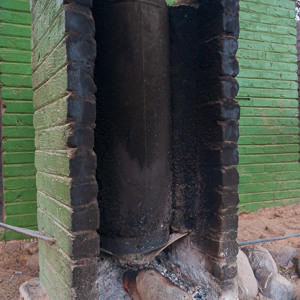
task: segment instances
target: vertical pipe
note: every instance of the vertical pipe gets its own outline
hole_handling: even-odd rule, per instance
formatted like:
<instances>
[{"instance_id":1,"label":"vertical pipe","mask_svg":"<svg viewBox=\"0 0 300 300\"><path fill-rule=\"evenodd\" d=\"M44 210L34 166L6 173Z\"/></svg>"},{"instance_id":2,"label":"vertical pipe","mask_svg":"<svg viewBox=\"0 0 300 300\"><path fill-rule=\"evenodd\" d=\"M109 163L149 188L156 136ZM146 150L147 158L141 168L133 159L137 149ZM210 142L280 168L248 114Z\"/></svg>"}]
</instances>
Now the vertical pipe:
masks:
<instances>
[{"instance_id":1,"label":"vertical pipe","mask_svg":"<svg viewBox=\"0 0 300 300\"><path fill-rule=\"evenodd\" d=\"M96 27L97 55L95 73L95 81L98 89L97 96L97 115L95 135L95 150L97 154L97 179L99 187L99 203L101 214L100 225L101 246L117 254L140 253L149 251L164 245L168 241L171 210L169 191L169 167L168 163L170 98L169 91L169 39L167 6L164 0L105 1L95 1L93 11Z\"/></svg>"}]
</instances>

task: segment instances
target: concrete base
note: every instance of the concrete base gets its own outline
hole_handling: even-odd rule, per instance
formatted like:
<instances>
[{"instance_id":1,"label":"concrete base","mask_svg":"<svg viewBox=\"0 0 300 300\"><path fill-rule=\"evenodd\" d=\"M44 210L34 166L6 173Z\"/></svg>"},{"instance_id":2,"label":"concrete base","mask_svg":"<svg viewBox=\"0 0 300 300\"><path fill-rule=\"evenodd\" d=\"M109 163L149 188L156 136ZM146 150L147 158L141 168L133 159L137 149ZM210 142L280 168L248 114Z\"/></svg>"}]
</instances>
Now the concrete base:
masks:
<instances>
[{"instance_id":1,"label":"concrete base","mask_svg":"<svg viewBox=\"0 0 300 300\"><path fill-rule=\"evenodd\" d=\"M20 293L20 297L19 300L51 300L49 296L42 286L39 280L39 278L33 278L28 281L24 282L20 287L19 289Z\"/></svg>"}]
</instances>

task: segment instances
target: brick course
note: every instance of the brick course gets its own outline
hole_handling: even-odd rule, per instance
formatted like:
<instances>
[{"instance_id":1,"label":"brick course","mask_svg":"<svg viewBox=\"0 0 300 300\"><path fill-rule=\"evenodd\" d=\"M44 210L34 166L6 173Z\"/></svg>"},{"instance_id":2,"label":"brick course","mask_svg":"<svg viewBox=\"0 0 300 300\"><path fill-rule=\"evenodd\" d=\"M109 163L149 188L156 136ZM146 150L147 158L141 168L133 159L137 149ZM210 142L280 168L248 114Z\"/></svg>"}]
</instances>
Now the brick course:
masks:
<instances>
[{"instance_id":1,"label":"brick course","mask_svg":"<svg viewBox=\"0 0 300 300\"><path fill-rule=\"evenodd\" d=\"M279 205L287 205L300 201L299 150L299 137L297 89L296 38L295 1L245 0L240 0L240 29L239 48L237 55L240 65L240 72L238 78L240 89L237 99L241 107L239 150L240 158L238 169L240 174L239 194L240 200L240 211L252 211L264 207Z\"/></svg>"},{"instance_id":2,"label":"brick course","mask_svg":"<svg viewBox=\"0 0 300 300\"><path fill-rule=\"evenodd\" d=\"M35 176L36 172L34 164L34 139L33 116L31 68L31 48L30 44L31 30L31 20L29 0L22 1L16 0L3 0L0 4L0 77L2 104L2 132L3 142L2 146L3 154L4 196L5 212L5 223L17 226L35 229L37 224L36 215L36 193ZM23 238L26 236L10 231L4 231L2 237L5 240Z\"/></svg>"}]
</instances>

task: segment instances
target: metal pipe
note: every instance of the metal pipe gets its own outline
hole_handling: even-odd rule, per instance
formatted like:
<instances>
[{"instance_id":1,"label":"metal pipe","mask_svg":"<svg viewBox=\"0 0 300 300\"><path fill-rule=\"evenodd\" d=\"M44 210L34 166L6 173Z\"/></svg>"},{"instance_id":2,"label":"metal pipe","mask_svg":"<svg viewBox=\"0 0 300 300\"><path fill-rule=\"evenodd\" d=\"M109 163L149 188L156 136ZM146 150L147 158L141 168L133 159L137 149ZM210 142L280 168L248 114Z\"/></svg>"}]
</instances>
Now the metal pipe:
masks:
<instances>
[{"instance_id":1,"label":"metal pipe","mask_svg":"<svg viewBox=\"0 0 300 300\"><path fill-rule=\"evenodd\" d=\"M162 247L168 242L171 213L171 205L169 187L169 162L168 164L170 113L169 70L169 38L167 5L164 0L103 0L94 2L93 11L96 27L97 56L95 67L95 82L97 86L97 111L95 135L95 151L97 155L97 180L99 188L100 224L101 247L115 254L130 254L147 252Z\"/></svg>"},{"instance_id":2,"label":"metal pipe","mask_svg":"<svg viewBox=\"0 0 300 300\"><path fill-rule=\"evenodd\" d=\"M46 236L42 233L41 232L28 229L18 227L6 224L0 222L0 227L20 233L39 239L49 242L54 243L56 242L54 238Z\"/></svg>"},{"instance_id":3,"label":"metal pipe","mask_svg":"<svg viewBox=\"0 0 300 300\"><path fill-rule=\"evenodd\" d=\"M254 240L250 241L240 242L239 241L238 246L242 246L247 245L261 243L267 242L274 241L282 240L295 237L300 237L300 233L296 234L287 236L278 237L265 239Z\"/></svg>"}]
</instances>

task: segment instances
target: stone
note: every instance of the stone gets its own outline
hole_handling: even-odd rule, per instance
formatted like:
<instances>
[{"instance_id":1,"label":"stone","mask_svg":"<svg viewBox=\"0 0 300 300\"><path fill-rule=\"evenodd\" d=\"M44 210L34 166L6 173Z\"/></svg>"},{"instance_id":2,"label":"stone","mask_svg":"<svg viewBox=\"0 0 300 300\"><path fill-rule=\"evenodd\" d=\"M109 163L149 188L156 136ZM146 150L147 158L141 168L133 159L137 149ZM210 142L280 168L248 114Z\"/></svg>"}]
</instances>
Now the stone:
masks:
<instances>
[{"instance_id":1,"label":"stone","mask_svg":"<svg viewBox=\"0 0 300 300\"><path fill-rule=\"evenodd\" d=\"M293 261L293 259L297 257L298 255L296 249L290 246L280 246L282 245L273 247L269 252L273 258L277 265L277 266L282 267L287 269L289 265L289 263ZM292 266L291 263L290 266Z\"/></svg>"},{"instance_id":2,"label":"stone","mask_svg":"<svg viewBox=\"0 0 300 300\"><path fill-rule=\"evenodd\" d=\"M294 300L300 300L300 279L298 280L294 283L294 293L295 291L294 296Z\"/></svg>"},{"instance_id":3,"label":"stone","mask_svg":"<svg viewBox=\"0 0 300 300\"><path fill-rule=\"evenodd\" d=\"M237 257L237 280L239 292L239 299L246 299L253 298L257 295L258 291L258 284L251 267L247 257L243 251L239 250Z\"/></svg>"},{"instance_id":4,"label":"stone","mask_svg":"<svg viewBox=\"0 0 300 300\"><path fill-rule=\"evenodd\" d=\"M39 255L38 253L34 253L34 254L30 256L27 260L26 265L30 270L39 270Z\"/></svg>"},{"instance_id":5,"label":"stone","mask_svg":"<svg viewBox=\"0 0 300 300\"><path fill-rule=\"evenodd\" d=\"M294 295L294 290L293 286L289 281L279 274L277 273L268 271L268 270L267 270L260 269L256 270L255 275L263 292L263 295L274 300L292 300Z\"/></svg>"},{"instance_id":6,"label":"stone","mask_svg":"<svg viewBox=\"0 0 300 300\"><path fill-rule=\"evenodd\" d=\"M24 251L25 249L29 254L33 254L38 252L38 243L37 241L33 241L35 242L25 243L24 247Z\"/></svg>"},{"instance_id":7,"label":"stone","mask_svg":"<svg viewBox=\"0 0 300 300\"><path fill-rule=\"evenodd\" d=\"M259 269L263 269L267 270L271 272L277 273L277 268L276 264L274 260L268 251L264 248L260 246L256 245L249 245L251 246L246 246L242 248L243 252L247 255L249 262L254 272Z\"/></svg>"},{"instance_id":8,"label":"stone","mask_svg":"<svg viewBox=\"0 0 300 300\"><path fill-rule=\"evenodd\" d=\"M5 244L5 253L10 254L14 253L15 252L19 252L21 249L21 243L18 241L12 241Z\"/></svg>"},{"instance_id":9,"label":"stone","mask_svg":"<svg viewBox=\"0 0 300 300\"><path fill-rule=\"evenodd\" d=\"M51 300L49 296L42 286L39 280L39 278L33 278L21 285L19 289L20 293L20 297L19 300Z\"/></svg>"},{"instance_id":10,"label":"stone","mask_svg":"<svg viewBox=\"0 0 300 300\"><path fill-rule=\"evenodd\" d=\"M300 257L299 257L296 262L296 269L299 279L300 277Z\"/></svg>"},{"instance_id":11,"label":"stone","mask_svg":"<svg viewBox=\"0 0 300 300\"><path fill-rule=\"evenodd\" d=\"M158 272L155 270L143 270L138 273L136 280L136 289L138 294L140 298L132 299L135 300L151 300L155 299L156 300L192 300L193 296L187 293L171 283L169 280L164 277Z\"/></svg>"},{"instance_id":12,"label":"stone","mask_svg":"<svg viewBox=\"0 0 300 300\"><path fill-rule=\"evenodd\" d=\"M145 270L137 271L129 270L125 272L124 276L123 281L124 288L128 291L131 296L133 300L190 300L194 299L192 295L187 293L171 283L169 280L164 277L157 271L153 269L143 269Z\"/></svg>"}]
</instances>

